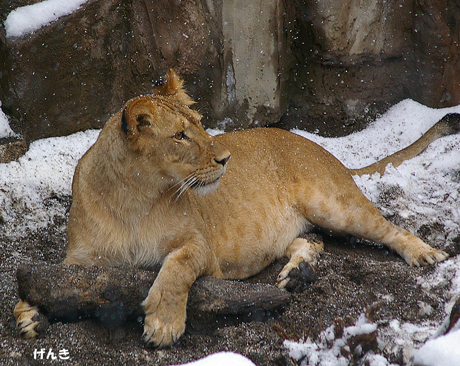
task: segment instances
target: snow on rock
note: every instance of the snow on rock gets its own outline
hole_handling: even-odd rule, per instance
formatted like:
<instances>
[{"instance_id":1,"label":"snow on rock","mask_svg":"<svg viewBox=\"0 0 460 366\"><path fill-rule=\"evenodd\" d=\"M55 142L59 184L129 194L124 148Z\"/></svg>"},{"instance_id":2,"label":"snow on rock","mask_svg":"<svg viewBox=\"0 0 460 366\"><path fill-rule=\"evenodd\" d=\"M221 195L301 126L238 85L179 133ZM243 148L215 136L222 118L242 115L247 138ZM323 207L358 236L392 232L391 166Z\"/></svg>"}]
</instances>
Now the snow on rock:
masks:
<instances>
[{"instance_id":1,"label":"snow on rock","mask_svg":"<svg viewBox=\"0 0 460 366\"><path fill-rule=\"evenodd\" d=\"M80 6L89 0L68 0L64 1L60 0L46 0L30 5L17 8L10 13L4 23L7 37L20 37L34 32L44 26L49 24L63 16L68 15L77 10Z\"/></svg>"},{"instance_id":2,"label":"snow on rock","mask_svg":"<svg viewBox=\"0 0 460 366\"><path fill-rule=\"evenodd\" d=\"M412 100L407 99L392 107L383 115L370 125L364 130L339 138L328 138L298 130L291 131L297 133L315 142L324 147L335 156L349 168L359 168L373 163L409 145L417 139L445 115L449 113L460 113L460 106L441 109L434 109L427 107Z\"/></svg>"},{"instance_id":3,"label":"snow on rock","mask_svg":"<svg viewBox=\"0 0 460 366\"><path fill-rule=\"evenodd\" d=\"M1 138L13 137L16 136L16 135L10 127L8 118L0 108L0 137ZM0 107L1 107L2 104L0 100Z\"/></svg>"}]
</instances>

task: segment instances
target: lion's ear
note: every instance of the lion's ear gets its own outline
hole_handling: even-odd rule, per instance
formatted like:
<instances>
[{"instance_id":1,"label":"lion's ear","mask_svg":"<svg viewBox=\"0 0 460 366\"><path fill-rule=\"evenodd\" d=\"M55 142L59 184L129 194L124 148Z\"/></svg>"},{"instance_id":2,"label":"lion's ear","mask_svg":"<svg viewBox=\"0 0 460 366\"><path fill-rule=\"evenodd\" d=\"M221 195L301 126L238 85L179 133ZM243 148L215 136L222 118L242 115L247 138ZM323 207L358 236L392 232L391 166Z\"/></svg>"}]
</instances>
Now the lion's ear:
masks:
<instances>
[{"instance_id":1,"label":"lion's ear","mask_svg":"<svg viewBox=\"0 0 460 366\"><path fill-rule=\"evenodd\" d=\"M195 103L186 92L183 86L184 82L176 73L173 69L169 69L167 73L164 78L164 82L160 85L156 86L153 92L153 95L169 96L188 106L189 106Z\"/></svg>"},{"instance_id":2,"label":"lion's ear","mask_svg":"<svg viewBox=\"0 0 460 366\"><path fill-rule=\"evenodd\" d=\"M129 139L133 140L137 140L138 137L142 132L145 127L151 127L153 116L154 111L153 109L154 107L151 102L147 97L139 97L132 101L127 104L124 108L122 112L121 122L121 126L122 130L126 133Z\"/></svg>"}]
</instances>

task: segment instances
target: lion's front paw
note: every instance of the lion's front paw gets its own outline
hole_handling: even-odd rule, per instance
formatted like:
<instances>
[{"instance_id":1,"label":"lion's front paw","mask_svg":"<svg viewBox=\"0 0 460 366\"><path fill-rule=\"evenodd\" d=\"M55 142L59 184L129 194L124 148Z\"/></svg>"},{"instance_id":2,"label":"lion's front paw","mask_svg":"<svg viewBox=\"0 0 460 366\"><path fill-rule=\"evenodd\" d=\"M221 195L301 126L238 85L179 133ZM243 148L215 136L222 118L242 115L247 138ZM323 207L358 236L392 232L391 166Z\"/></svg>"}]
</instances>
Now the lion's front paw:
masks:
<instances>
[{"instance_id":1,"label":"lion's front paw","mask_svg":"<svg viewBox=\"0 0 460 366\"><path fill-rule=\"evenodd\" d=\"M424 266L431 265L437 262L441 262L447 259L449 255L443 251L433 248L425 244L422 248L418 248L403 256L407 263L412 266Z\"/></svg>"},{"instance_id":2,"label":"lion's front paw","mask_svg":"<svg viewBox=\"0 0 460 366\"><path fill-rule=\"evenodd\" d=\"M187 293L179 295L166 292L156 289L150 291L148 296L144 302L145 315L143 339L150 345L161 348L170 346L178 340L185 330Z\"/></svg>"},{"instance_id":3,"label":"lion's front paw","mask_svg":"<svg viewBox=\"0 0 460 366\"><path fill-rule=\"evenodd\" d=\"M36 337L45 331L49 325L47 318L42 314L41 314L36 306L32 306L28 303L24 301L20 300L16 305L14 309L14 315L16 319L17 324L17 328L21 337L27 339L31 339Z\"/></svg>"},{"instance_id":4,"label":"lion's front paw","mask_svg":"<svg viewBox=\"0 0 460 366\"><path fill-rule=\"evenodd\" d=\"M284 288L292 292L301 292L305 290L309 285L317 279L316 273L308 262L301 262L298 266L293 267L291 263L287 264L280 273L278 277L278 288Z\"/></svg>"},{"instance_id":5,"label":"lion's front paw","mask_svg":"<svg viewBox=\"0 0 460 366\"><path fill-rule=\"evenodd\" d=\"M175 343L184 332L185 330L185 316L181 319L175 319L172 321L169 317L161 319L157 314L150 314L145 317L144 333L143 335L144 341L150 345L161 348L170 346Z\"/></svg>"}]
</instances>

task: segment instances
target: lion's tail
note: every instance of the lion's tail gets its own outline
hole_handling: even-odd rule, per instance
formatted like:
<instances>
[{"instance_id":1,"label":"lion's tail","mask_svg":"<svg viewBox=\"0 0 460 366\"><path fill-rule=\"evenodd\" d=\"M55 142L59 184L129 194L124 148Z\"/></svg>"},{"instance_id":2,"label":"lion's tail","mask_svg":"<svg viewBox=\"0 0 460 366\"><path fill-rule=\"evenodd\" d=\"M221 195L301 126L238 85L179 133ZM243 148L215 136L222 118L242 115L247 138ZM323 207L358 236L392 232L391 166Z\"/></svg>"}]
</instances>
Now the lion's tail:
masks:
<instances>
[{"instance_id":1,"label":"lion's tail","mask_svg":"<svg viewBox=\"0 0 460 366\"><path fill-rule=\"evenodd\" d=\"M432 127L419 139L409 146L377 162L365 167L358 169L348 169L352 175L363 175L367 174L371 175L377 172L382 176L388 163L392 163L395 168L405 161L414 157L424 151L430 143L439 138L445 136L458 133L460 132L460 114L456 113L452 113L446 115Z\"/></svg>"}]
</instances>

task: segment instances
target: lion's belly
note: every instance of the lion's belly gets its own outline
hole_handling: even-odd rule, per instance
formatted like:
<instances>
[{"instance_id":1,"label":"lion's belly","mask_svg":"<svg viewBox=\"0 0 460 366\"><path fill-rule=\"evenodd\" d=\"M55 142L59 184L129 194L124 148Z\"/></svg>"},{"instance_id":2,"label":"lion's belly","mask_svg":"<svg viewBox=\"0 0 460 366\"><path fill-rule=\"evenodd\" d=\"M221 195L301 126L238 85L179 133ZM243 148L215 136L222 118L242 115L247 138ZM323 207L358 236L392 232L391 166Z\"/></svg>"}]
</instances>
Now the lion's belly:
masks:
<instances>
[{"instance_id":1,"label":"lion's belly","mask_svg":"<svg viewBox=\"0 0 460 366\"><path fill-rule=\"evenodd\" d=\"M220 268L224 278L241 279L256 274L276 259L285 255L286 248L310 225L307 220L298 213L296 209L285 204L276 203L272 200L267 200L265 204L252 204L245 207L243 202L239 201L241 207L227 206L221 202L218 217L208 217L207 224Z\"/></svg>"},{"instance_id":2,"label":"lion's belly","mask_svg":"<svg viewBox=\"0 0 460 366\"><path fill-rule=\"evenodd\" d=\"M220 243L221 251L218 259L221 271L223 274L224 278L235 279L242 279L257 274L276 259L283 257L287 248L292 242L306 227L304 220L296 220L287 224L283 229L273 233L273 230L260 237L249 235L238 238L239 241Z\"/></svg>"}]
</instances>

